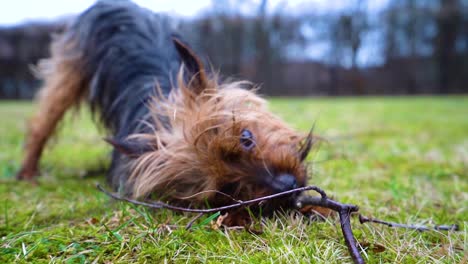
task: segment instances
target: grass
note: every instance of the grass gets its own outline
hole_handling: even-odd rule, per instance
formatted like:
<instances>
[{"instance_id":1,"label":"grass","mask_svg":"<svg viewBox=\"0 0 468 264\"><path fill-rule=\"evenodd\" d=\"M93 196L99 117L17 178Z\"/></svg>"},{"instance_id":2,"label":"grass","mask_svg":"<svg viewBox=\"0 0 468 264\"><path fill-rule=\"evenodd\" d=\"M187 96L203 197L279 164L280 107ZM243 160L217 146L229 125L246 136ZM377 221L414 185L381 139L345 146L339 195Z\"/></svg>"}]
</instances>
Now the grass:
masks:
<instances>
[{"instance_id":1,"label":"grass","mask_svg":"<svg viewBox=\"0 0 468 264\"><path fill-rule=\"evenodd\" d=\"M104 143L86 111L77 118L68 117L53 145L46 150L42 163L43 174L38 187L14 180L14 174L19 166L26 118L33 112L31 103L3 102L0 106L0 263L120 263L137 262L158 263L162 262L253 263L277 262L284 263L341 263L350 261L337 221L311 222L298 216L282 215L265 222L262 234L255 235L239 230L222 231L212 227L209 220L216 216L206 216L198 220L192 232L175 226L185 226L192 217L165 211L151 212L143 208L111 201L95 189L96 182L106 182L100 169L108 165L110 148ZM468 97L428 97L398 98L295 99L272 99L271 108L299 129L307 131L315 121L317 132L331 140L315 151L310 158L313 174L309 182L323 188L340 201L358 204L363 214L404 223L459 223L461 232L419 232L353 223L357 239L368 247L364 253L368 263L467 263L468 244Z\"/></svg>"}]
</instances>

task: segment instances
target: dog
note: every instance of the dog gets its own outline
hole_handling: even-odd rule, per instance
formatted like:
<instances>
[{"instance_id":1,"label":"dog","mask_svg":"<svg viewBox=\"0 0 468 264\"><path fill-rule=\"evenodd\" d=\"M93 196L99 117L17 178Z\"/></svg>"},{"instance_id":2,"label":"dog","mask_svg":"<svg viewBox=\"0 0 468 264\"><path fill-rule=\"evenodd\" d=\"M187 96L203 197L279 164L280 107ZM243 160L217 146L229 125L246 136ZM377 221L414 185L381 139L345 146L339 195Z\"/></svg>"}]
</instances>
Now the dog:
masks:
<instances>
[{"instance_id":1,"label":"dog","mask_svg":"<svg viewBox=\"0 0 468 264\"><path fill-rule=\"evenodd\" d=\"M89 104L93 114L106 127L109 137L105 140L113 146L112 160L107 177L113 188L130 197L142 199L153 197L176 204L198 207L227 205L236 200L248 200L305 186L308 174L306 158L314 142L312 134L297 132L267 109L266 101L259 96L251 84L245 81L221 81L217 74L206 68L204 62L181 37L174 32L163 15L154 13L129 1L99 1L76 18L51 44L51 57L40 62L38 67L45 82L38 95L38 110L30 122L25 145L25 157L17 177L21 180L35 180L39 172L39 162L43 148L67 110L84 102ZM293 207L293 195L266 202L271 210Z\"/></svg>"}]
</instances>

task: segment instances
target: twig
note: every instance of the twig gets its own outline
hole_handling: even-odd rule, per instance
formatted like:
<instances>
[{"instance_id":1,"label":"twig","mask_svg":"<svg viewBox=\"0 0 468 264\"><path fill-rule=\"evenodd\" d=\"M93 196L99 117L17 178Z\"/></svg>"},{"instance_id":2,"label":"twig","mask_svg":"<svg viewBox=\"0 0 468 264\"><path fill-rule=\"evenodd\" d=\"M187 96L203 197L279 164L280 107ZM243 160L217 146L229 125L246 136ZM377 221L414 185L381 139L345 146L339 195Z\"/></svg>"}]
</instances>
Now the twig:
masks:
<instances>
[{"instance_id":1,"label":"twig","mask_svg":"<svg viewBox=\"0 0 468 264\"><path fill-rule=\"evenodd\" d=\"M102 192L116 200L125 201L133 204L140 205L155 209L159 209L163 208L181 212L198 213L210 213L227 210L235 208L244 207L253 204L257 204L263 201L269 200L290 194L313 190L319 193L323 198L327 198L326 194L323 190L318 187L314 186L309 186L298 188L283 192L254 199L245 201L240 200L236 203L230 205L219 207L207 209L198 209L175 206L165 203L159 201L155 201L150 203L122 197L114 193L112 193L106 190L99 184L97 184L97 188Z\"/></svg>"},{"instance_id":2,"label":"twig","mask_svg":"<svg viewBox=\"0 0 468 264\"><path fill-rule=\"evenodd\" d=\"M202 191L189 196L181 197L177 197L177 199L184 200L186 200L197 196L202 194L209 193L214 193L219 194L228 198L234 202L238 202L240 201L236 199L230 195L220 191L214 190L208 190L206 191Z\"/></svg>"},{"instance_id":3,"label":"twig","mask_svg":"<svg viewBox=\"0 0 468 264\"><path fill-rule=\"evenodd\" d=\"M235 208L244 207L253 204L257 204L261 202L294 193L303 192L313 190L320 194L320 197L303 196L298 198L296 205L299 209L304 205L315 205L331 209L339 213L342 232L349 251L355 263L365 263L357 247L357 243L352 232L350 223L351 213L356 212L359 210L357 206L348 204L342 204L328 198L326 193L320 188L316 186L309 186L298 188L283 192L246 201L239 201L236 203L230 205L208 209L197 209L180 207L167 204L159 201L155 201L150 203L135 200L119 196L106 190L98 183L97 188L102 192L116 200L125 201L133 204L145 206L150 208L161 209L162 208L180 212L199 213L187 226L186 228L190 228L194 221L204 214L222 211L224 211Z\"/></svg>"},{"instance_id":4,"label":"twig","mask_svg":"<svg viewBox=\"0 0 468 264\"><path fill-rule=\"evenodd\" d=\"M334 211L338 212L340 219L341 230L350 254L354 262L360 264L365 262L361 255L357 246L357 242L353 234L350 221L351 215L353 212L357 212L359 209L357 206L349 204L343 204L325 197L300 196L297 200L296 207L301 208L307 205L319 206L330 209Z\"/></svg>"},{"instance_id":5,"label":"twig","mask_svg":"<svg viewBox=\"0 0 468 264\"><path fill-rule=\"evenodd\" d=\"M358 212L359 208L357 206L349 204L343 204L328 198L306 196L302 196L297 199L296 208L302 208L308 205L324 207L332 210L338 212L342 231L345 241L352 258L355 263L365 263L360 254L354 235L353 235L350 223L351 214ZM361 224L368 222L382 224L390 227L394 227L410 229L414 229L420 231L440 230L451 231L459 231L459 226L455 224L451 225L436 225L432 227L428 227L423 225L408 225L380 220L375 218L369 218L359 214L359 220Z\"/></svg>"},{"instance_id":6,"label":"twig","mask_svg":"<svg viewBox=\"0 0 468 264\"><path fill-rule=\"evenodd\" d=\"M420 231L430 231L434 230L451 231L459 231L459 226L455 224L449 225L435 225L431 227L423 225L408 225L399 223L384 221L379 219L373 218L369 218L360 214L359 216L359 220L361 224L367 223L367 222L380 224L385 225L389 227L403 228L408 229L412 229Z\"/></svg>"},{"instance_id":7,"label":"twig","mask_svg":"<svg viewBox=\"0 0 468 264\"><path fill-rule=\"evenodd\" d=\"M204 213L199 213L199 214L190 220L188 224L187 224L185 228L186 230L190 230L195 221L204 215Z\"/></svg>"},{"instance_id":8,"label":"twig","mask_svg":"<svg viewBox=\"0 0 468 264\"><path fill-rule=\"evenodd\" d=\"M175 211L193 213L199 213L187 224L186 229L190 229L195 221L205 214L243 207L253 204L258 204L264 201L269 200L290 194L303 192L311 190L315 191L320 194L320 197L308 196L299 196L296 200L295 206L299 209L309 205L313 206L317 206L333 210L339 214L341 228L346 245L352 258L355 263L361 264L365 262L360 253L357 242L352 231L350 220L352 214L359 212L359 207L351 204L345 204L329 199L323 190L316 186L307 186L246 201L239 200L233 204L216 208L204 209L185 208L172 205L158 201L148 202L143 202L119 196L119 195L108 191L98 184L97 188L104 193L114 199L152 208L161 209L167 209ZM419 231L438 230L459 231L458 225L435 225L433 228L421 225L408 225L384 221L378 219L365 217L359 214L359 219L361 224L368 222L382 224L391 227L395 227L420 230Z\"/></svg>"}]
</instances>

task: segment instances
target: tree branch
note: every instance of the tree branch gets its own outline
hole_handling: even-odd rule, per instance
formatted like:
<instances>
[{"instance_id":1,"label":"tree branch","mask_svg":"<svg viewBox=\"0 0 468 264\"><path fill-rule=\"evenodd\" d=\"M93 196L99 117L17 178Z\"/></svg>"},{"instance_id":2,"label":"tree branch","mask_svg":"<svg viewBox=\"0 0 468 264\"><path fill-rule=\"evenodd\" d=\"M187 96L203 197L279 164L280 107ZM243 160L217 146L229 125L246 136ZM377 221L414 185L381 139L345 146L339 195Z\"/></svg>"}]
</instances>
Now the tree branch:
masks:
<instances>
[{"instance_id":1,"label":"tree branch","mask_svg":"<svg viewBox=\"0 0 468 264\"><path fill-rule=\"evenodd\" d=\"M459 226L455 224L449 225L435 225L431 227L423 225L408 225L399 223L384 221L379 219L373 218L369 218L360 214L359 216L359 220L361 224L367 223L367 222L380 224L385 225L389 227L403 228L408 229L412 229L420 231L431 231L435 230L448 231L459 231Z\"/></svg>"},{"instance_id":2,"label":"tree branch","mask_svg":"<svg viewBox=\"0 0 468 264\"><path fill-rule=\"evenodd\" d=\"M323 198L327 198L326 194L323 190L318 187L314 186L308 186L294 189L283 192L254 199L245 201L240 200L236 203L230 205L219 207L207 209L198 209L175 206L165 203L158 201L154 201L150 203L136 200L124 197L106 190L99 184L97 184L97 188L102 192L116 200L125 201L136 205L140 205L155 209L162 209L162 208L180 212L199 213L212 213L236 208L243 207L253 204L257 204L263 201L269 200L290 194L302 192L312 190L318 192Z\"/></svg>"},{"instance_id":3,"label":"tree branch","mask_svg":"<svg viewBox=\"0 0 468 264\"><path fill-rule=\"evenodd\" d=\"M327 194L320 188L316 186L308 186L294 189L287 191L250 200L244 201L239 200L230 205L215 208L203 209L188 208L175 206L158 201L148 202L144 202L124 197L106 190L98 183L97 188L102 192L114 199L127 202L134 204L156 209L168 209L173 211L193 213L199 213L187 224L186 229L190 229L195 221L205 214L222 211L226 211L231 209L245 207L254 204L258 204L263 201L269 200L290 194L303 192L312 190L320 194L320 196L308 196L304 195L297 197L295 206L298 210L306 206L317 206L333 210L339 214L341 228L346 245L354 263L361 264L365 262L360 253L357 242L352 231L350 219L352 215L359 211L359 207L351 204L344 204L328 198ZM436 225L432 227L428 227L423 225L408 225L385 221L373 218L366 217L359 214L359 220L361 224L368 222L382 224L391 227L395 227L419 230L420 231L438 230L459 231L459 225Z\"/></svg>"},{"instance_id":4,"label":"tree branch","mask_svg":"<svg viewBox=\"0 0 468 264\"><path fill-rule=\"evenodd\" d=\"M325 197L302 196L297 199L296 207L301 208L307 205L319 206L330 209L337 212L339 214L340 220L341 229L349 252L354 262L361 264L365 262L360 253L357 244L357 242L352 231L350 220L352 212L356 212L359 210L358 206L349 204L343 204Z\"/></svg>"}]
</instances>

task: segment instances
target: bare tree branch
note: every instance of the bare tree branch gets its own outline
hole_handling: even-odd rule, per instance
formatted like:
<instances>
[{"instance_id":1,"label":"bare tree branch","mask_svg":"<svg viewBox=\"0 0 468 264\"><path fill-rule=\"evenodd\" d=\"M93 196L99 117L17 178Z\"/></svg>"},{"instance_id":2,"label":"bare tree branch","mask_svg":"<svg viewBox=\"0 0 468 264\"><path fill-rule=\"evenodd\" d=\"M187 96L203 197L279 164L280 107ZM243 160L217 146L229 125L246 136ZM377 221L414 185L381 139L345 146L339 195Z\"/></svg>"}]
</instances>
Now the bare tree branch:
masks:
<instances>
[{"instance_id":1,"label":"bare tree branch","mask_svg":"<svg viewBox=\"0 0 468 264\"><path fill-rule=\"evenodd\" d=\"M308 186L294 189L283 192L254 199L245 201L240 200L236 203L230 205L219 207L207 209L198 209L175 206L165 203L158 201L154 201L150 203L127 198L114 193L110 192L106 190L99 184L97 184L97 188L102 192L116 200L124 201L139 205L145 206L151 208L158 209L162 209L162 208L180 212L199 213L212 213L236 208L243 207L253 204L257 204L263 201L269 200L290 194L302 192L312 190L318 192L323 198L327 198L326 193L321 189L315 186Z\"/></svg>"},{"instance_id":2,"label":"bare tree branch","mask_svg":"<svg viewBox=\"0 0 468 264\"><path fill-rule=\"evenodd\" d=\"M328 198L327 194L320 188L316 186L307 186L246 201L237 201L230 205L215 208L205 209L199 209L179 207L158 201L146 202L130 199L108 191L98 184L97 188L102 192L114 199L152 208L159 209L167 209L180 212L199 213L187 224L186 229L190 229L194 222L205 214L222 211L226 211L231 209L244 207L290 194L313 190L320 194L320 196L308 196L304 195L297 197L295 206L298 210L307 206L317 206L333 210L339 214L341 228L346 245L354 263L361 264L365 262L361 254L356 240L352 231L350 219L352 215L359 211L359 207L351 204L344 204ZM408 225L385 221L373 218L366 217L359 214L359 220L361 224L368 222L382 224L391 227L395 227L411 229L422 231L436 230L459 231L459 225L436 225L432 227L428 227L423 225Z\"/></svg>"},{"instance_id":3,"label":"bare tree branch","mask_svg":"<svg viewBox=\"0 0 468 264\"><path fill-rule=\"evenodd\" d=\"M420 225L408 225L399 223L384 221L379 219L373 218L369 218L360 214L359 216L359 220L361 224L367 223L367 222L380 224L385 225L389 227L403 228L408 229L412 229L420 231L431 231L435 230L448 231L459 231L459 226L455 224L449 225L435 225L431 227L430 226Z\"/></svg>"},{"instance_id":4,"label":"bare tree branch","mask_svg":"<svg viewBox=\"0 0 468 264\"><path fill-rule=\"evenodd\" d=\"M350 221L352 213L359 210L358 206L349 204L343 204L325 197L300 196L297 200L296 207L301 208L307 205L319 206L321 207L328 208L334 211L338 212L340 219L340 223L344 239L352 258L354 262L360 264L365 262L361 255L357 246L357 242L353 234Z\"/></svg>"},{"instance_id":5,"label":"bare tree branch","mask_svg":"<svg viewBox=\"0 0 468 264\"><path fill-rule=\"evenodd\" d=\"M186 225L185 229L187 230L190 230L196 220L197 220L204 215L204 213L200 213L197 215L189 221L190 222Z\"/></svg>"}]
</instances>

